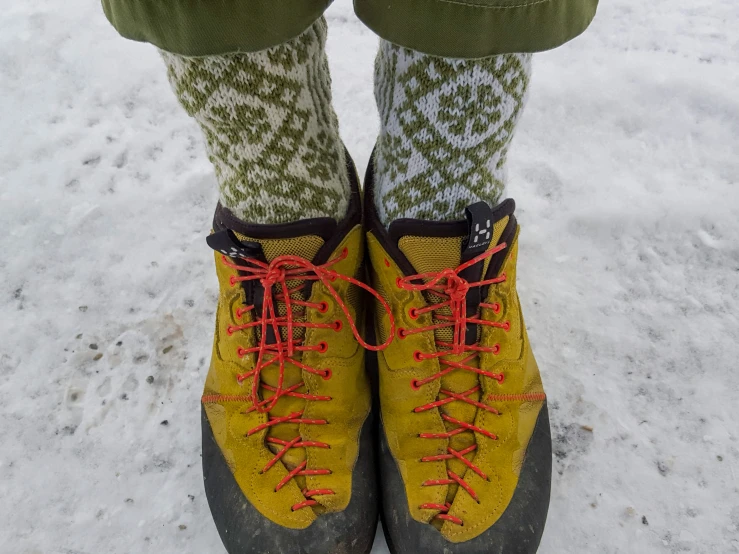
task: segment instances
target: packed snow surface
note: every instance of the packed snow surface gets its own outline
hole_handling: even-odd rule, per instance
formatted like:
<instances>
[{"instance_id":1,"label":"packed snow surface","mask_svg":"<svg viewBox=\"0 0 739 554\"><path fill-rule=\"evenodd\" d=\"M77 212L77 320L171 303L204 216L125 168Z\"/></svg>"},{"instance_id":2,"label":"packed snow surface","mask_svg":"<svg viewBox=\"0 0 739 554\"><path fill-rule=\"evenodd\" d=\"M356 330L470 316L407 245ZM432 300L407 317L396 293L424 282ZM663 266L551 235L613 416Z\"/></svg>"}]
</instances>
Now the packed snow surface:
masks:
<instances>
[{"instance_id":1,"label":"packed snow surface","mask_svg":"<svg viewBox=\"0 0 739 554\"><path fill-rule=\"evenodd\" d=\"M516 199L522 228L519 285L530 334L550 398L555 457L552 502L541 554L739 553L739 427L736 416L739 393L739 41L739 4L734 0L606 0L589 32L561 49L536 56L531 95L510 156L510 195ZM177 105L154 47L119 39L94 0L6 2L0 16L0 454L0 550L3 554L220 553L224 551L206 505L200 469L199 396L209 361L217 289L211 252L205 244L217 192L198 128ZM377 39L355 18L348 0L339 0L328 12L335 101L344 139L361 168L366 164L379 127L370 80ZM373 553L388 552L380 532Z\"/></svg>"}]
</instances>

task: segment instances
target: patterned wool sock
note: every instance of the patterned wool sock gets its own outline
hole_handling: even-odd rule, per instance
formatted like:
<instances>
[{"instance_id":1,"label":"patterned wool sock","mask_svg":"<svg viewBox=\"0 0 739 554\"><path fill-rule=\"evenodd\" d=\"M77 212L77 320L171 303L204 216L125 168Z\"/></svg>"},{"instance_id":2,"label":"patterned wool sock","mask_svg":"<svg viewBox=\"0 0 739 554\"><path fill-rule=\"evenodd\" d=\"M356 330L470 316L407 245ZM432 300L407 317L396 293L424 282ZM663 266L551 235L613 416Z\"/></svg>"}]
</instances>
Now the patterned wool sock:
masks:
<instances>
[{"instance_id":1,"label":"patterned wool sock","mask_svg":"<svg viewBox=\"0 0 739 554\"><path fill-rule=\"evenodd\" d=\"M496 205L504 191L506 154L519 116L523 107L530 78L531 54L508 54L473 60L432 57L382 41L375 66L375 95L381 118L381 130L375 157L376 203L382 221L387 225L394 219L406 217L433 220L463 219L465 206L480 200Z\"/></svg>"},{"instance_id":2,"label":"patterned wool sock","mask_svg":"<svg viewBox=\"0 0 739 554\"><path fill-rule=\"evenodd\" d=\"M208 155L215 168L221 203L243 220L253 223L281 223L316 217L343 218L347 209L350 191L343 146L339 136L337 117L331 103L331 83L325 48L327 25L323 17L298 37L281 45L259 52L190 58L161 51L168 70L168 78L182 106L196 119L204 133Z\"/></svg>"}]
</instances>

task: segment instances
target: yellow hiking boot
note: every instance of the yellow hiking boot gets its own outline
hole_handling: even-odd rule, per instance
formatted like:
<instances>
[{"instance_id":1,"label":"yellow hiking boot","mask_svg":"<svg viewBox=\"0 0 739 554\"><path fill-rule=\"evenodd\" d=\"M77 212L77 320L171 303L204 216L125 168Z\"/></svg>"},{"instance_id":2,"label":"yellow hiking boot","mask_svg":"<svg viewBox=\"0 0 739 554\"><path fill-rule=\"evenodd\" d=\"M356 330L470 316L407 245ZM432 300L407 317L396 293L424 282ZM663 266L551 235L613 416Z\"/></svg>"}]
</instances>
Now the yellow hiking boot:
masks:
<instances>
[{"instance_id":1,"label":"yellow hiking boot","mask_svg":"<svg viewBox=\"0 0 739 554\"><path fill-rule=\"evenodd\" d=\"M372 449L371 388L364 366L363 299L365 286L360 282L364 252L360 199L355 178L350 212L342 222L323 217L281 225L246 225L219 205L208 244L213 248L220 287L212 360L202 399L202 439L205 488L211 511L224 545L230 554L366 554L371 548L376 529L379 502Z\"/></svg>"},{"instance_id":2,"label":"yellow hiking boot","mask_svg":"<svg viewBox=\"0 0 739 554\"><path fill-rule=\"evenodd\" d=\"M519 227L513 214L514 202L508 199L492 210L484 201L466 208L467 221L433 222L404 219L393 222L387 231L379 221L372 198L372 167L366 179L365 219L373 286L389 301L397 328L392 345L378 354L381 404L380 459L384 530L391 554L531 554L537 551L547 516L551 474L551 441L546 398L538 369L528 339L515 286ZM379 310L375 318L378 340L386 340L391 332L391 319Z\"/></svg>"}]
</instances>

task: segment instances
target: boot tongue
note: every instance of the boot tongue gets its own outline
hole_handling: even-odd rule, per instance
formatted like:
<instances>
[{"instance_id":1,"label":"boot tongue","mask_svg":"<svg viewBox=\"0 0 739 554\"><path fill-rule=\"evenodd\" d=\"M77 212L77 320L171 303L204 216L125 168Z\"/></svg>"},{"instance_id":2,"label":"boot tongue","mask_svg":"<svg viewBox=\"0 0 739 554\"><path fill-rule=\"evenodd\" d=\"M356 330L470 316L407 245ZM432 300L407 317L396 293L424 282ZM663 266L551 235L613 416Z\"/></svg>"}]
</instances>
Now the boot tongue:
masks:
<instances>
[{"instance_id":1,"label":"boot tongue","mask_svg":"<svg viewBox=\"0 0 739 554\"><path fill-rule=\"evenodd\" d=\"M417 220L397 220L390 225L389 232L393 241L398 247L412 267L412 273L436 273L448 268L456 268L461 262L462 245L466 237L466 223L462 221L447 223L435 227L433 222Z\"/></svg>"},{"instance_id":2,"label":"boot tongue","mask_svg":"<svg viewBox=\"0 0 739 554\"><path fill-rule=\"evenodd\" d=\"M510 198L492 210L486 202L475 203L465 209L466 220L447 222L435 222L407 219L396 220L390 225L389 234L412 267L406 269L419 274L438 273L446 269L453 269L498 245L515 209L515 203ZM506 255L503 251L474 264L458 274L469 283L478 282L487 276L488 269L496 258ZM471 287L467 294L467 317L477 314L484 291L482 287ZM453 329L449 325L435 331L437 340L452 343ZM466 344L474 344L478 337L477 325L468 324ZM425 292L426 298L430 304L442 303L445 299L431 292ZM438 311L443 315L450 315L451 311L447 307ZM434 322L441 323L441 319Z\"/></svg>"},{"instance_id":3,"label":"boot tongue","mask_svg":"<svg viewBox=\"0 0 739 554\"><path fill-rule=\"evenodd\" d=\"M438 273L446 269L453 269L492 248L496 247L511 219L515 205L512 200L507 200L493 210L484 202L473 204L465 210L466 220L451 222L433 222L414 220L399 220L390 225L389 232L391 237L412 267L415 273ZM477 374L470 371L456 370L443 375L440 384L440 389L462 394L480 384ZM487 275L492 259L506 255L504 251L484 259L459 273L467 282L476 282L492 276ZM448 404L441 408L442 412L456 419L474 424L477 409L469 404L457 401ZM483 291L480 287L471 287L467 294L467 316L478 313ZM449 446L459 451L475 444L474 434L470 432L455 434L449 440ZM436 341L449 343L453 342L453 326L446 326L435 330ZM467 467L455 458L447 462L448 468L463 477ZM478 339L478 325L468 324L466 344L475 344ZM441 303L446 299L427 291L426 299L429 304ZM458 488L456 484L448 487L447 501L452 502ZM468 354L446 355L446 359L452 361L462 361ZM451 315L451 310L445 306L433 315ZM448 432L459 425L444 422ZM478 359L474 358L465 364L478 367ZM469 397L479 402L480 394L475 393ZM445 323L443 319L434 318L433 324ZM470 454L466 457L471 460L475 454ZM499 267L499 263L493 263L493 268Z\"/></svg>"},{"instance_id":4,"label":"boot tongue","mask_svg":"<svg viewBox=\"0 0 739 554\"><path fill-rule=\"evenodd\" d=\"M515 208L514 200L506 200L493 210L483 201L468 206L465 210L466 219L452 222L436 222L408 219L395 220L390 226L389 234L412 267L415 273L437 273L449 268L454 269L489 249L497 246ZM487 258L481 263L476 264L459 274L469 282L480 281L485 274L492 258Z\"/></svg>"},{"instance_id":5,"label":"boot tongue","mask_svg":"<svg viewBox=\"0 0 739 554\"><path fill-rule=\"evenodd\" d=\"M313 262L320 249L326 242L320 235L312 234L302 236L286 238L265 238L253 237L237 232L236 237L242 242L257 244L261 247L262 259L268 263L272 262L276 257L287 255L299 256Z\"/></svg>"}]
</instances>

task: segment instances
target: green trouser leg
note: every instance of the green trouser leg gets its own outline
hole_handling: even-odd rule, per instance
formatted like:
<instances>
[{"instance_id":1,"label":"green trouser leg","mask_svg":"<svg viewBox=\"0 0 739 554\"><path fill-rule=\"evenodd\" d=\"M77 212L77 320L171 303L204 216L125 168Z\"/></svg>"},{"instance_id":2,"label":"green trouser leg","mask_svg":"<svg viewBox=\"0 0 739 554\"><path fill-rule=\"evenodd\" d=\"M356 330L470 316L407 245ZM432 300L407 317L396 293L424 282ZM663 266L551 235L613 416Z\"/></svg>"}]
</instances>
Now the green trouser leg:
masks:
<instances>
[{"instance_id":1,"label":"green trouser leg","mask_svg":"<svg viewBox=\"0 0 739 554\"><path fill-rule=\"evenodd\" d=\"M599 0L354 0L357 15L380 36L388 41L423 53L452 58L477 58L506 53L538 52L556 47L584 32L594 16ZM117 30L125 37L151 43L166 51L190 56L259 51L282 43L304 32L324 11L333 0L102 0L106 15Z\"/></svg>"},{"instance_id":2,"label":"green trouser leg","mask_svg":"<svg viewBox=\"0 0 739 554\"><path fill-rule=\"evenodd\" d=\"M360 19L385 40L423 53L449 58L478 58L507 53L531 53L555 48L576 37L586 29L595 15L598 0L354 0L355 10Z\"/></svg>"},{"instance_id":3,"label":"green trouser leg","mask_svg":"<svg viewBox=\"0 0 739 554\"><path fill-rule=\"evenodd\" d=\"M122 36L135 40L150 43L166 51L187 56L199 56L214 55L236 52L256 52L281 44L297 36L307 29L321 16L333 0L102 0L103 8L108 19Z\"/></svg>"}]
</instances>

